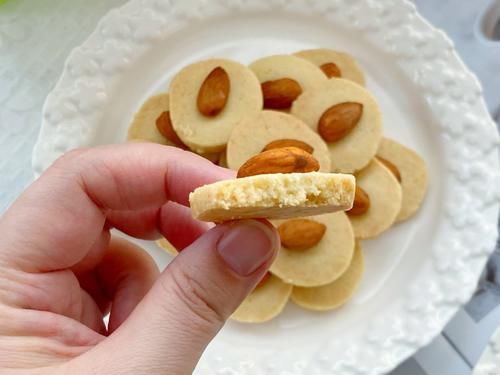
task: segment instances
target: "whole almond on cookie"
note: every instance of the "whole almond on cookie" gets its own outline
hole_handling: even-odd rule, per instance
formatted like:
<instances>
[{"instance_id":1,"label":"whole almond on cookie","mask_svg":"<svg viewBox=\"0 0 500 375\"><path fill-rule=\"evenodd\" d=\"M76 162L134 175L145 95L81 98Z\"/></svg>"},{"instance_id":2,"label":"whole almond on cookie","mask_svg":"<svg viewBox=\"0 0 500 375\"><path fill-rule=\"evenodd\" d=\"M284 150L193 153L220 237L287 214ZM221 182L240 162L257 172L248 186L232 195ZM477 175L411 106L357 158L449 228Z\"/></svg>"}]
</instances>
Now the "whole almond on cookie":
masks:
<instances>
[{"instance_id":1,"label":"whole almond on cookie","mask_svg":"<svg viewBox=\"0 0 500 375\"><path fill-rule=\"evenodd\" d=\"M320 118L318 124L318 132L326 142L334 142L339 140L346 136L358 123L360 121L363 111L363 104L354 102L344 102L332 106L325 111Z\"/></svg>"},{"instance_id":2,"label":"whole almond on cookie","mask_svg":"<svg viewBox=\"0 0 500 375\"><path fill-rule=\"evenodd\" d=\"M329 62L321 65L320 68L328 78L336 77L337 78L341 77L341 71L339 67L334 63L333 62Z\"/></svg>"},{"instance_id":3,"label":"whole almond on cookie","mask_svg":"<svg viewBox=\"0 0 500 375\"><path fill-rule=\"evenodd\" d=\"M391 162L390 161L379 156L377 156L377 159L386 167L387 167L396 178L399 181L397 182L401 182L402 180L401 175L398 168Z\"/></svg>"},{"instance_id":4,"label":"whole almond on cookie","mask_svg":"<svg viewBox=\"0 0 500 375\"><path fill-rule=\"evenodd\" d=\"M227 102L230 90L230 81L227 72L221 67L215 67L209 74L203 82L199 90L197 101L197 105L199 112L205 116L210 117L216 116L224 109Z\"/></svg>"},{"instance_id":5,"label":"whole almond on cookie","mask_svg":"<svg viewBox=\"0 0 500 375\"><path fill-rule=\"evenodd\" d=\"M285 148L280 148L268 150L256 155L245 162L238 170L237 177L240 178L262 174L283 173L304 173L318 171L320 167L318 161L309 153L301 149L294 147L283 147Z\"/></svg>"},{"instance_id":6,"label":"whole almond on cookie","mask_svg":"<svg viewBox=\"0 0 500 375\"><path fill-rule=\"evenodd\" d=\"M271 142L264 147L262 151L262 152L267 151L273 149L287 147L295 147L303 150L311 154L313 153L314 149L313 147L306 143L302 141L293 139L280 139Z\"/></svg>"},{"instance_id":7,"label":"whole almond on cookie","mask_svg":"<svg viewBox=\"0 0 500 375\"><path fill-rule=\"evenodd\" d=\"M367 212L370 207L370 199L368 193L360 187L356 185L355 191L355 195L353 205L353 207L349 210L345 212L349 215L358 216L363 214Z\"/></svg>"},{"instance_id":8,"label":"whole almond on cookie","mask_svg":"<svg viewBox=\"0 0 500 375\"><path fill-rule=\"evenodd\" d=\"M304 250L312 247L318 244L323 237L326 231L326 226L322 223L308 219L291 219L279 225L278 230L281 240L282 245L286 248L294 250Z\"/></svg>"},{"instance_id":9,"label":"whole almond on cookie","mask_svg":"<svg viewBox=\"0 0 500 375\"><path fill-rule=\"evenodd\" d=\"M162 135L176 146L180 148L187 149L187 147L178 136L173 127L171 120L169 111L165 111L157 118L156 122L156 126L158 130Z\"/></svg>"},{"instance_id":10,"label":"whole almond on cookie","mask_svg":"<svg viewBox=\"0 0 500 375\"><path fill-rule=\"evenodd\" d=\"M295 80L288 78L284 78L275 80L263 82L261 85L264 102L264 108L271 109L286 109L290 108L294 100L302 93L302 89L299 83Z\"/></svg>"}]
</instances>

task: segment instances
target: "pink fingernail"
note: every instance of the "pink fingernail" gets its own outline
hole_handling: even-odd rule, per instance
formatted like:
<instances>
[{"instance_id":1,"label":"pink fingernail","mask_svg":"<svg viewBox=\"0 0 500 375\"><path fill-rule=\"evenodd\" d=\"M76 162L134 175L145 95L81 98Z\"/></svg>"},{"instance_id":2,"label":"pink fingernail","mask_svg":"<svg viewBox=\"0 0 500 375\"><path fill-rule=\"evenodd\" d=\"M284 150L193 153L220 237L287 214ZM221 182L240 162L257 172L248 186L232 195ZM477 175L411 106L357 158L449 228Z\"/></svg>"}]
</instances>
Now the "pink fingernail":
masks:
<instances>
[{"instance_id":1,"label":"pink fingernail","mask_svg":"<svg viewBox=\"0 0 500 375\"><path fill-rule=\"evenodd\" d=\"M217 243L217 251L226 263L233 271L242 276L248 276L268 261L274 254L277 248L278 238L274 231L263 223L255 220L245 220L231 223L230 226Z\"/></svg>"}]
</instances>

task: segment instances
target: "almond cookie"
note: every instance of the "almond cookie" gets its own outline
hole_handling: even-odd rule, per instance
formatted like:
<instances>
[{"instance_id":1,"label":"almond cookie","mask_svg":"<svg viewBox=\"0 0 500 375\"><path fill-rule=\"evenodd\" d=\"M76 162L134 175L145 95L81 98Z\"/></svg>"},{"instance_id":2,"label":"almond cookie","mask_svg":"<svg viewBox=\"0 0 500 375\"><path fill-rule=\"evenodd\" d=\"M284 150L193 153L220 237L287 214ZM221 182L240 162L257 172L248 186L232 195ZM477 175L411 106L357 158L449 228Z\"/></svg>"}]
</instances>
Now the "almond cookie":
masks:
<instances>
[{"instance_id":1,"label":"almond cookie","mask_svg":"<svg viewBox=\"0 0 500 375\"><path fill-rule=\"evenodd\" d=\"M396 178L382 163L374 159L367 167L356 174L356 193L353 206L347 213L354 230L355 237L359 239L365 239L375 237L391 227L399 213L401 208L402 196L402 190L400 185Z\"/></svg>"},{"instance_id":2,"label":"almond cookie","mask_svg":"<svg viewBox=\"0 0 500 375\"><path fill-rule=\"evenodd\" d=\"M146 100L134 116L133 120L129 126L127 140L130 141L144 141L157 143L165 145L173 145L173 142L169 141L166 137L161 134L157 127L156 122L161 115L169 110L169 95L166 93L162 93L151 97Z\"/></svg>"},{"instance_id":3,"label":"almond cookie","mask_svg":"<svg viewBox=\"0 0 500 375\"><path fill-rule=\"evenodd\" d=\"M307 287L324 285L332 282L341 276L346 270L351 262L355 246L354 234L349 220L344 212L339 212L324 215L320 215L305 219L294 219L282 221L273 221L280 234L282 246L275 260L270 268L271 272L287 283Z\"/></svg>"},{"instance_id":4,"label":"almond cookie","mask_svg":"<svg viewBox=\"0 0 500 375\"><path fill-rule=\"evenodd\" d=\"M303 58L311 62L320 68L328 78L343 78L354 82L363 86L365 85L365 78L362 71L352 56L346 53L341 52L329 49L311 49L298 52L294 55Z\"/></svg>"},{"instance_id":5,"label":"almond cookie","mask_svg":"<svg viewBox=\"0 0 500 375\"><path fill-rule=\"evenodd\" d=\"M347 302L351 298L360 282L364 271L364 261L363 252L360 243L357 242L352 260L346 271L336 280L326 285L317 287L300 287L294 286L291 297L293 302L300 306L310 310L323 311L336 309Z\"/></svg>"},{"instance_id":6,"label":"almond cookie","mask_svg":"<svg viewBox=\"0 0 500 375\"><path fill-rule=\"evenodd\" d=\"M200 156L210 161L215 164L218 164L221 156L221 153L217 152L215 153L196 153Z\"/></svg>"},{"instance_id":7,"label":"almond cookie","mask_svg":"<svg viewBox=\"0 0 500 375\"><path fill-rule=\"evenodd\" d=\"M256 323L268 321L280 314L287 302L292 291L292 286L283 282L277 277L268 273L264 277L256 287L246 298L231 316L232 319L241 322L252 323Z\"/></svg>"},{"instance_id":8,"label":"almond cookie","mask_svg":"<svg viewBox=\"0 0 500 375\"><path fill-rule=\"evenodd\" d=\"M288 114L280 112L265 110L260 113L255 117L242 120L234 128L229 139L227 147L227 162L230 169L237 170L251 157L271 147L284 147L291 144L297 145L296 140L306 144L301 147L308 148L313 156L317 159L320 165L320 171L325 172L330 172L330 155L326 145L319 135L309 128L309 126L302 121Z\"/></svg>"},{"instance_id":9,"label":"almond cookie","mask_svg":"<svg viewBox=\"0 0 500 375\"><path fill-rule=\"evenodd\" d=\"M234 124L244 118L256 115L262 108L262 96L259 82L251 70L239 63L224 59L212 59L192 64L184 68L174 77L170 86L170 114L174 129L183 142L198 153L221 152L225 147Z\"/></svg>"},{"instance_id":10,"label":"almond cookie","mask_svg":"<svg viewBox=\"0 0 500 375\"><path fill-rule=\"evenodd\" d=\"M229 180L220 181L200 187L190 194L189 198L192 214L197 220L218 222L237 219L250 218L258 218L281 219L303 216L309 216L349 209L354 199L355 181L353 175L311 172L309 173L285 173L263 174Z\"/></svg>"},{"instance_id":11,"label":"almond cookie","mask_svg":"<svg viewBox=\"0 0 500 375\"><path fill-rule=\"evenodd\" d=\"M365 167L375 155L382 136L382 115L375 100L369 92L362 87L350 81L343 79L331 79L317 89L304 92L294 103L291 112L295 116L301 119L320 135L327 143L330 153L332 168L334 172L352 173Z\"/></svg>"},{"instance_id":12,"label":"almond cookie","mask_svg":"<svg viewBox=\"0 0 500 375\"><path fill-rule=\"evenodd\" d=\"M318 67L306 60L290 55L275 55L262 58L252 63L249 67L257 76L261 84L265 109L289 110L293 102L302 92L314 89L319 85L327 80L326 76L322 72Z\"/></svg>"},{"instance_id":13,"label":"almond cookie","mask_svg":"<svg viewBox=\"0 0 500 375\"><path fill-rule=\"evenodd\" d=\"M229 168L227 161L227 152L226 150L221 153L220 153L218 162L217 164L221 167L225 168Z\"/></svg>"},{"instance_id":14,"label":"almond cookie","mask_svg":"<svg viewBox=\"0 0 500 375\"><path fill-rule=\"evenodd\" d=\"M424 161L417 153L395 141L390 139L384 138L381 142L377 154L377 158L387 167L391 170L401 184L402 190L402 206L396 220L397 222L405 220L414 214L420 206L427 190L428 179L426 166Z\"/></svg>"}]
</instances>

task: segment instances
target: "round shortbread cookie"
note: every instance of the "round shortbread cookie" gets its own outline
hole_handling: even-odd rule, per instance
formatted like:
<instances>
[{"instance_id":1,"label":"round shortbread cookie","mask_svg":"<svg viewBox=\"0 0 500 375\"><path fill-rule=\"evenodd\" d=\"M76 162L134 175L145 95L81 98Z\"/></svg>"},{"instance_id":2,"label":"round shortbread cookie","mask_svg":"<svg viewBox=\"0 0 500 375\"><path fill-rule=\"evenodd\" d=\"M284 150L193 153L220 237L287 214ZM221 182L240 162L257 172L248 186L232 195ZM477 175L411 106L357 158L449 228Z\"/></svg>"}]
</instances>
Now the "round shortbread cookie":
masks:
<instances>
[{"instance_id":1,"label":"round shortbread cookie","mask_svg":"<svg viewBox=\"0 0 500 375\"><path fill-rule=\"evenodd\" d=\"M170 86L170 114L174 129L185 144L194 150L201 153L214 152L220 152L224 149L234 124L244 118L254 116L262 109L263 101L259 82L251 70L239 63L224 59L212 59L192 64L184 68L174 77ZM217 67L223 68L229 76L230 88L227 102L223 110L217 115L213 117L204 116L199 111L197 105L197 97L202 84L210 73Z\"/></svg>"},{"instance_id":2,"label":"round shortbread cookie","mask_svg":"<svg viewBox=\"0 0 500 375\"><path fill-rule=\"evenodd\" d=\"M248 66L256 75L260 83L282 79L286 78L295 80L300 86L303 92L315 89L323 83L328 80L321 70L312 63L304 59L291 55L272 55L256 60Z\"/></svg>"},{"instance_id":3,"label":"round shortbread cookie","mask_svg":"<svg viewBox=\"0 0 500 375\"><path fill-rule=\"evenodd\" d=\"M222 153L216 152L212 153L195 153L200 156L210 161L215 164L217 164L219 161Z\"/></svg>"},{"instance_id":4,"label":"round shortbread cookie","mask_svg":"<svg viewBox=\"0 0 500 375\"><path fill-rule=\"evenodd\" d=\"M167 145L174 145L159 132L156 126L156 121L162 113L169 110L169 95L166 93L161 93L147 99L136 113L129 127L127 139L129 141L141 141L152 142Z\"/></svg>"},{"instance_id":5,"label":"round shortbread cookie","mask_svg":"<svg viewBox=\"0 0 500 375\"><path fill-rule=\"evenodd\" d=\"M382 136L382 115L375 100L369 92L359 85L344 79L332 79L317 89L304 92L293 104L291 114L305 121L313 130L318 131L318 122L325 111L335 105L346 102L353 102L363 104L362 116L357 124L348 134L338 141L327 143L330 153L333 172L351 173L365 167L375 155Z\"/></svg>"},{"instance_id":6,"label":"round shortbread cookie","mask_svg":"<svg viewBox=\"0 0 500 375\"><path fill-rule=\"evenodd\" d=\"M263 285L257 286L246 298L231 316L232 319L241 322L252 323L256 323L268 321L279 315L287 303L292 291L292 285L287 284L272 274L269 279L265 281Z\"/></svg>"},{"instance_id":7,"label":"round shortbread cookie","mask_svg":"<svg viewBox=\"0 0 500 375\"><path fill-rule=\"evenodd\" d=\"M163 238L161 239L156 241L156 244L163 250L170 255L175 256L179 253L178 252L177 250L167 239Z\"/></svg>"},{"instance_id":8,"label":"round shortbread cookie","mask_svg":"<svg viewBox=\"0 0 500 375\"><path fill-rule=\"evenodd\" d=\"M402 206L396 220L397 222L405 220L414 214L420 206L423 200L427 190L428 179L426 166L424 161L416 152L401 144L391 139L384 138L381 142L376 156L382 158L392 163L398 169L401 178L402 196Z\"/></svg>"},{"instance_id":9,"label":"round shortbread cookie","mask_svg":"<svg viewBox=\"0 0 500 375\"><path fill-rule=\"evenodd\" d=\"M270 268L271 272L287 283L299 286L309 287L323 285L330 283L340 277L346 270L351 262L355 243L354 234L349 220L344 212L339 212L311 217L310 219L326 225L326 230L322 238L318 244L308 249L301 250L291 249L282 246L275 260ZM278 226L286 221L273 221L273 225Z\"/></svg>"},{"instance_id":10,"label":"round shortbread cookie","mask_svg":"<svg viewBox=\"0 0 500 375\"><path fill-rule=\"evenodd\" d=\"M302 141L306 143L314 149L312 154L320 165L320 171L325 172L330 172L330 155L326 144L319 135L309 128L309 126L302 121L288 114L280 112L266 110L259 113L256 117L244 119L238 124L234 128L229 139L227 147L227 162L230 169L237 170L250 158L260 153L266 145L273 141L284 139L290 139Z\"/></svg>"},{"instance_id":11,"label":"round shortbread cookie","mask_svg":"<svg viewBox=\"0 0 500 375\"><path fill-rule=\"evenodd\" d=\"M229 168L227 160L227 152L226 150L222 152L219 157L218 164L220 167Z\"/></svg>"},{"instance_id":12,"label":"round shortbread cookie","mask_svg":"<svg viewBox=\"0 0 500 375\"><path fill-rule=\"evenodd\" d=\"M321 311L332 310L337 308L344 304L351 298L360 282L364 271L364 262L363 251L361 245L358 240L355 247L354 255L350 264L346 271L336 280L326 285L317 287L300 287L294 286L292 292L291 298L293 302L302 307L310 310Z\"/></svg>"},{"instance_id":13,"label":"round shortbread cookie","mask_svg":"<svg viewBox=\"0 0 500 375\"><path fill-rule=\"evenodd\" d=\"M391 227L400 211L402 199L402 190L400 184L392 173L382 163L374 158L370 164L356 175L356 184L360 187L368 194L370 201L370 207L366 213L359 215L348 215L354 230L355 237L358 239L365 239L375 237Z\"/></svg>"},{"instance_id":14,"label":"round shortbread cookie","mask_svg":"<svg viewBox=\"0 0 500 375\"><path fill-rule=\"evenodd\" d=\"M220 222L230 220L249 218L283 219L301 216L310 216L343 210L350 209L354 198L355 184L354 175L311 172L309 173L269 174L257 175L243 178L219 181L211 184L199 187L190 194L189 199L192 213L195 219L205 221Z\"/></svg>"},{"instance_id":15,"label":"round shortbread cookie","mask_svg":"<svg viewBox=\"0 0 500 375\"><path fill-rule=\"evenodd\" d=\"M311 49L297 52L294 55L305 59L320 67L325 64L334 63L339 70L341 76L336 78L343 78L354 82L363 86L365 85L365 78L364 74L352 56L346 53L328 49Z\"/></svg>"}]
</instances>

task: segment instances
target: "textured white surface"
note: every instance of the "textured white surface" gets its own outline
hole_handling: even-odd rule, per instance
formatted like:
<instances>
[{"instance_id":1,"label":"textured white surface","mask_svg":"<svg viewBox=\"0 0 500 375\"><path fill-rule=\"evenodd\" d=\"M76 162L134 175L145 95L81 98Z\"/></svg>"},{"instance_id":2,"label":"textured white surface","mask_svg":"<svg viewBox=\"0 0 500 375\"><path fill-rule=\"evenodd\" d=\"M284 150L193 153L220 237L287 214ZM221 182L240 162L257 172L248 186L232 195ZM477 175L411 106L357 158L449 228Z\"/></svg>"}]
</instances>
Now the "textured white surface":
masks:
<instances>
[{"instance_id":1,"label":"textured white surface","mask_svg":"<svg viewBox=\"0 0 500 375\"><path fill-rule=\"evenodd\" d=\"M0 6L0 214L4 211L10 204L33 179L33 172L31 166L31 153L39 131L42 104L47 94L53 87L62 70L64 61L71 50L88 36L104 13L113 7L123 4L126 0L87 1L83 0L10 0Z\"/></svg>"},{"instance_id":2,"label":"textured white surface","mask_svg":"<svg viewBox=\"0 0 500 375\"><path fill-rule=\"evenodd\" d=\"M500 327L494 334L491 339L485 351L474 370L472 375L498 375L500 372Z\"/></svg>"},{"instance_id":3,"label":"textured white surface","mask_svg":"<svg viewBox=\"0 0 500 375\"><path fill-rule=\"evenodd\" d=\"M457 0L414 0L419 10L432 24L440 26L455 41L457 50L469 68L477 74L483 86L485 96L490 112L496 114L498 123L500 119L500 99L499 95L500 79L500 40L492 40L491 35L485 34L480 25L484 24L484 19L494 15L496 9L500 9L500 0L475 0L471 1ZM500 11L497 19L500 21Z\"/></svg>"},{"instance_id":4,"label":"textured white surface","mask_svg":"<svg viewBox=\"0 0 500 375\"><path fill-rule=\"evenodd\" d=\"M308 373L375 374L387 371L434 337L452 315L470 296L489 252L494 248L499 199L498 142L496 128L487 114L477 79L464 69L448 39L421 19L411 4L399 0L273 1L170 1L136 0L107 15L87 42L70 56L63 76L45 104L43 129L34 157L34 168L38 173L63 151L77 146L121 141L132 111L146 95L163 87L180 64L214 54L236 58L244 62L269 52L285 52L307 46L335 44L354 52L368 72L370 89L374 91L384 111L389 134L408 143L426 156L434 183L421 213L412 223L397 228L384 240L368 244L372 253L372 271L354 303L335 314L311 317L290 309L284 317L269 325L249 329L229 324L207 350L198 368L201 373ZM251 27L252 35L243 32L242 24ZM402 253L390 253L399 246Z\"/></svg>"}]
</instances>

